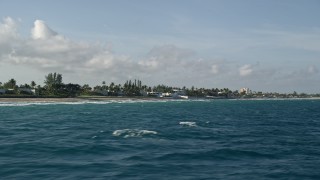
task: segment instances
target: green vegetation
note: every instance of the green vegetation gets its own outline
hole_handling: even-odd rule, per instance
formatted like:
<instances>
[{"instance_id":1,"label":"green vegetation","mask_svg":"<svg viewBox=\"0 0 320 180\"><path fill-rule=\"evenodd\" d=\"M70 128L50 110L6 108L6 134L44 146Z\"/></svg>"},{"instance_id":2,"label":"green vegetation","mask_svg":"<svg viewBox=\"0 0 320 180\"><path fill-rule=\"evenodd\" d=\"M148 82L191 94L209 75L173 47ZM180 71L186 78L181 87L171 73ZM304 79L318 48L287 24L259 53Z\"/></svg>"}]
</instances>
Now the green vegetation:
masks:
<instances>
[{"instance_id":1,"label":"green vegetation","mask_svg":"<svg viewBox=\"0 0 320 180\"><path fill-rule=\"evenodd\" d=\"M108 85L104 80L101 85L98 85L92 88L87 84L82 85L70 83L65 84L63 81L62 74L56 73L50 73L45 77L44 86L38 85L33 81L29 84L25 84L18 86L16 80L13 78L4 83L0 82L0 97L68 97L91 96L121 96L132 97L141 96L164 97L169 96L175 92L179 91L190 97L199 98L250 98L299 98L320 97L320 94L309 94L293 92L288 94L253 92L247 93L235 91L225 88L220 89L216 88L209 89L203 88L197 88L193 86L190 89L185 87L180 88L163 85L159 85L151 87L143 84L141 80L127 80L123 85L112 82Z\"/></svg>"}]
</instances>

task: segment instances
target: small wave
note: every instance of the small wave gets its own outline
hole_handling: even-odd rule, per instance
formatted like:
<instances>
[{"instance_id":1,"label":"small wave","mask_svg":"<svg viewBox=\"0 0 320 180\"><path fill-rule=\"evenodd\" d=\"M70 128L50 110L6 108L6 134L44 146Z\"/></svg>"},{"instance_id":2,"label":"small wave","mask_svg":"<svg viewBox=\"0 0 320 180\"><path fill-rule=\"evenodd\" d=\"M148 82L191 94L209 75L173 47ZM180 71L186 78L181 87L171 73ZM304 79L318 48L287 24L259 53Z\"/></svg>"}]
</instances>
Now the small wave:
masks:
<instances>
[{"instance_id":1,"label":"small wave","mask_svg":"<svg viewBox=\"0 0 320 180\"><path fill-rule=\"evenodd\" d=\"M196 122L189 121L185 121L183 122L179 122L180 125L192 127L198 126L196 124Z\"/></svg>"},{"instance_id":2,"label":"small wave","mask_svg":"<svg viewBox=\"0 0 320 180\"><path fill-rule=\"evenodd\" d=\"M12 103L10 102L0 103L0 106L4 107L9 106L7 107L14 106L24 106L41 105L56 105L69 104L73 105L73 104L77 105L75 104L83 104L87 102L63 102L47 101L36 101L34 102L12 102Z\"/></svg>"},{"instance_id":3,"label":"small wave","mask_svg":"<svg viewBox=\"0 0 320 180\"><path fill-rule=\"evenodd\" d=\"M49 105L54 104L54 102L42 101L40 102L8 102L0 103L0 106L5 107L11 107L24 106L39 105Z\"/></svg>"},{"instance_id":4,"label":"small wave","mask_svg":"<svg viewBox=\"0 0 320 180\"><path fill-rule=\"evenodd\" d=\"M145 135L152 135L159 134L155 131L146 130L132 129L124 129L120 130L116 130L111 134L114 136L120 136L125 138L134 137L141 137Z\"/></svg>"},{"instance_id":5,"label":"small wave","mask_svg":"<svg viewBox=\"0 0 320 180\"><path fill-rule=\"evenodd\" d=\"M6 102L0 103L0 107L4 107L9 106L7 107L22 106L37 106L54 105L76 105L93 104L103 104L118 103L114 101L81 101L69 102L65 102L47 101L36 101L34 102Z\"/></svg>"},{"instance_id":6,"label":"small wave","mask_svg":"<svg viewBox=\"0 0 320 180\"><path fill-rule=\"evenodd\" d=\"M29 105L27 104L23 103L25 104L19 103L21 104L13 103L0 103L0 107L5 107L18 106L25 106Z\"/></svg>"},{"instance_id":7,"label":"small wave","mask_svg":"<svg viewBox=\"0 0 320 180\"><path fill-rule=\"evenodd\" d=\"M206 100L192 100L162 99L113 99L107 100L109 99L101 100L97 100L91 99L93 100L68 101L69 100L63 101L63 100L58 102L54 100L53 101L49 100L43 100L28 102L29 101L23 102L25 101L17 102L0 102L0 107L11 106L30 106L39 105L37 106L46 105L74 105L93 104L103 105L106 104L123 104L142 103L157 103L176 102L183 102L202 101L208 101Z\"/></svg>"}]
</instances>

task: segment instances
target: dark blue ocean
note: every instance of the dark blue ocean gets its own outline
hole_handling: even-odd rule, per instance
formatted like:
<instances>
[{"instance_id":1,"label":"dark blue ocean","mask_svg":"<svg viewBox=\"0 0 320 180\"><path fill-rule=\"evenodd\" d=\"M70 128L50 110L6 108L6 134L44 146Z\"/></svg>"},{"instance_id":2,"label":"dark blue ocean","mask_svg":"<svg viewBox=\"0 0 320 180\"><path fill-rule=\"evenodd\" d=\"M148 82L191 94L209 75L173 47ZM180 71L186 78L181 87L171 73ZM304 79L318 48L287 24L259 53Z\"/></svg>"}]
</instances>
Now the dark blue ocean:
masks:
<instances>
[{"instance_id":1,"label":"dark blue ocean","mask_svg":"<svg viewBox=\"0 0 320 180\"><path fill-rule=\"evenodd\" d=\"M174 180L191 179L320 179L320 100L237 100L189 101L143 101L117 100L119 101L95 102L59 103L0 103L0 179L140 179L170 179Z\"/></svg>"}]
</instances>

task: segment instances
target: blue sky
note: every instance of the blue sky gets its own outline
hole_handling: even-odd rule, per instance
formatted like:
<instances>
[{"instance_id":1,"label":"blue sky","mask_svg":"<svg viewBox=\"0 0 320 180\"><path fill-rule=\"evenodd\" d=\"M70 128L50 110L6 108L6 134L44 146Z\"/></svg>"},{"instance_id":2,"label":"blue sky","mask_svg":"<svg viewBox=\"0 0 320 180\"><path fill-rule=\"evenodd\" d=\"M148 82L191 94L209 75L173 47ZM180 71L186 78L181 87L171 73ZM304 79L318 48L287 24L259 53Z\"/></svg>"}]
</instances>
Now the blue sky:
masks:
<instances>
[{"instance_id":1,"label":"blue sky","mask_svg":"<svg viewBox=\"0 0 320 180\"><path fill-rule=\"evenodd\" d=\"M50 72L62 72L65 82L95 85L99 84L103 81L110 82L122 83L129 78L138 78L148 85L163 84L191 87L193 85L198 87L217 88L227 87L234 90L245 86L257 91L272 92L297 92L320 93L320 20L320 0L243 0L239 1L223 0L163 0L159 1L151 0L94 0L90 1L78 0L62 1L34 0L30 1L16 0L0 0L0 68L1 73L0 82L5 82L12 77L22 84L34 80L39 84L43 83L44 75Z\"/></svg>"}]
</instances>

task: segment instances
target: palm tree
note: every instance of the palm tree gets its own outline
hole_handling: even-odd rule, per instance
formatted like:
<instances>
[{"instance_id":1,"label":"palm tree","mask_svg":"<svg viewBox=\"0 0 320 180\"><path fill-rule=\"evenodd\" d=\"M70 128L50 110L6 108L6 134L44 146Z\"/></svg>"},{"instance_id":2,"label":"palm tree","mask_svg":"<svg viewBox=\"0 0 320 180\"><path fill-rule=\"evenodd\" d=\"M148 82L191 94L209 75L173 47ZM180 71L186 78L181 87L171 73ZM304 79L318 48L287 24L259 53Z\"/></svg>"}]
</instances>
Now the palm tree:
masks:
<instances>
[{"instance_id":1,"label":"palm tree","mask_svg":"<svg viewBox=\"0 0 320 180\"><path fill-rule=\"evenodd\" d=\"M58 90L59 90L59 88L63 85L62 80L62 75L58 73L49 73L46 77L45 75L45 80L44 82L46 86L45 85L48 94L51 95L56 95Z\"/></svg>"},{"instance_id":2,"label":"palm tree","mask_svg":"<svg viewBox=\"0 0 320 180\"><path fill-rule=\"evenodd\" d=\"M112 93L114 90L115 83L113 82L111 82L109 88Z\"/></svg>"},{"instance_id":3,"label":"palm tree","mask_svg":"<svg viewBox=\"0 0 320 180\"><path fill-rule=\"evenodd\" d=\"M12 79L9 80L10 85L11 83L11 87L13 90L16 86L16 80L12 78Z\"/></svg>"},{"instance_id":4,"label":"palm tree","mask_svg":"<svg viewBox=\"0 0 320 180\"><path fill-rule=\"evenodd\" d=\"M34 88L35 88L36 84L35 81L31 81L31 87Z\"/></svg>"},{"instance_id":5,"label":"palm tree","mask_svg":"<svg viewBox=\"0 0 320 180\"><path fill-rule=\"evenodd\" d=\"M108 90L108 86L106 86L106 82L104 81L102 81L102 89L104 90Z\"/></svg>"}]
</instances>

